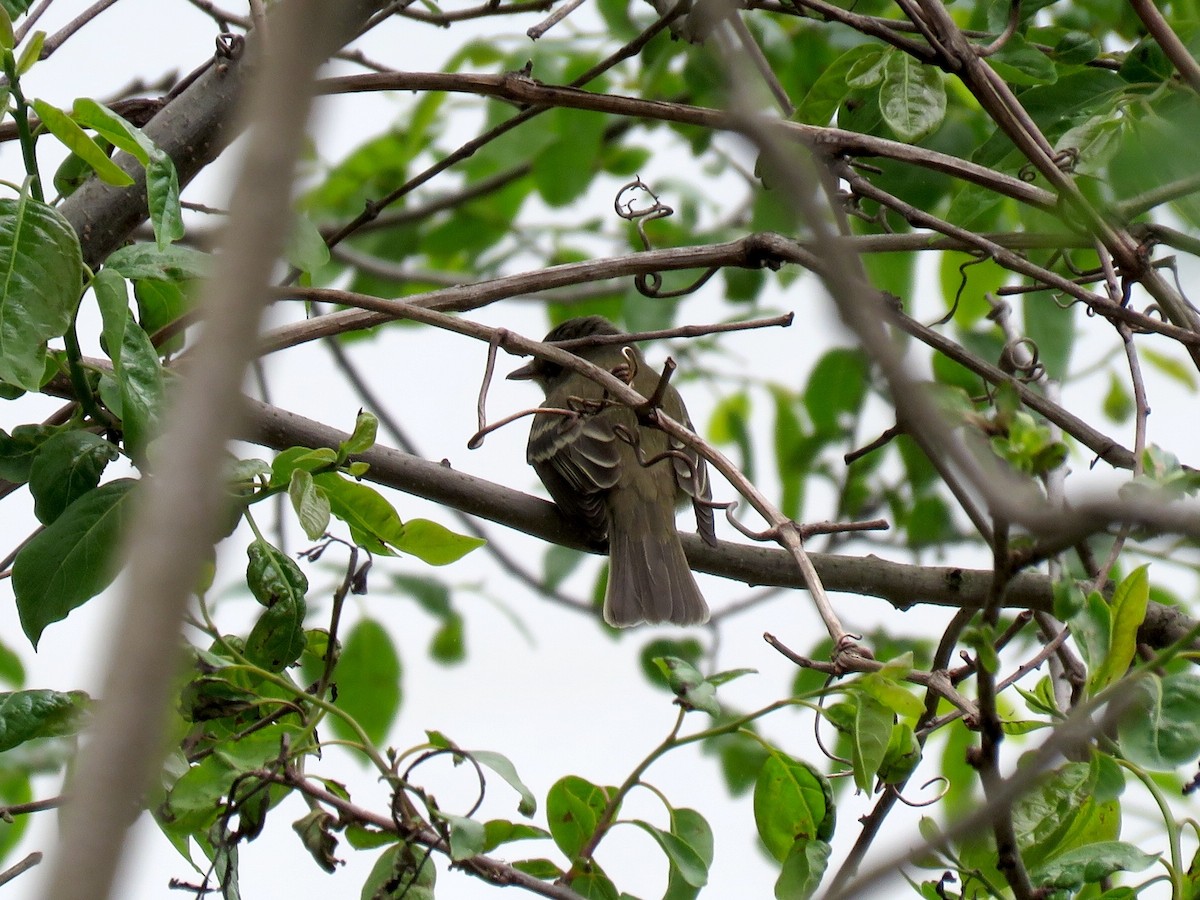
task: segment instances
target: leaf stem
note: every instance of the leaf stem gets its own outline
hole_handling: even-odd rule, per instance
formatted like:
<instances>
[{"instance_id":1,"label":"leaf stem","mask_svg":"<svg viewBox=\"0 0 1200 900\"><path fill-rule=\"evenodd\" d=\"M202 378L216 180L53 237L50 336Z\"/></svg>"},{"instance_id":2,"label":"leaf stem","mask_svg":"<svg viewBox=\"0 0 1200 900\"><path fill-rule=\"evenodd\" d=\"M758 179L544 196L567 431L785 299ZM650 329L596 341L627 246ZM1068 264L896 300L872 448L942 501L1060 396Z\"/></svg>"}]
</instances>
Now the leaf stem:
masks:
<instances>
[{"instance_id":1,"label":"leaf stem","mask_svg":"<svg viewBox=\"0 0 1200 900\"><path fill-rule=\"evenodd\" d=\"M11 50L5 50L2 55L2 65L15 106L14 117L30 191L34 199L41 203L45 202L35 150L36 139L29 125L29 105L21 89L17 72L15 59Z\"/></svg>"}]
</instances>

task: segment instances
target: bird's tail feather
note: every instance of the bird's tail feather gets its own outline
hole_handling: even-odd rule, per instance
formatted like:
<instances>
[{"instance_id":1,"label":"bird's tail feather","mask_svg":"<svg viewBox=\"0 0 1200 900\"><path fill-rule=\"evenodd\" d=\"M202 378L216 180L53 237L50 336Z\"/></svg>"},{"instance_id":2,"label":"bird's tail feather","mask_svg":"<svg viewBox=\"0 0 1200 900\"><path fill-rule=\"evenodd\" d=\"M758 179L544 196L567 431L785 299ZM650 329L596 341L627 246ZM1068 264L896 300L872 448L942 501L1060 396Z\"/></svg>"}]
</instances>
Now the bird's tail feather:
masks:
<instances>
[{"instance_id":1,"label":"bird's tail feather","mask_svg":"<svg viewBox=\"0 0 1200 900\"><path fill-rule=\"evenodd\" d=\"M609 506L610 569L604 607L604 618L611 626L624 627L644 622L651 623L669 622L680 625L701 624L709 619L709 611L688 564L676 529L673 511L661 504L640 504L627 506L618 500ZM646 521L647 517L663 520Z\"/></svg>"}]
</instances>

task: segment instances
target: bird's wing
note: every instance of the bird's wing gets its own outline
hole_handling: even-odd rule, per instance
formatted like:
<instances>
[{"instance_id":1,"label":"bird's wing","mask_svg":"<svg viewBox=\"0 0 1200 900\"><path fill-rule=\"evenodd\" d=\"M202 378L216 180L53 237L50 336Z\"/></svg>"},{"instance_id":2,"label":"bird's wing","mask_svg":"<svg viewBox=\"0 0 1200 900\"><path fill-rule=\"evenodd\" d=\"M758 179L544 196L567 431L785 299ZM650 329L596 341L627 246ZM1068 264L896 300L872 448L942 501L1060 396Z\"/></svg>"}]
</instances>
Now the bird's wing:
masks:
<instances>
[{"instance_id":1,"label":"bird's wing","mask_svg":"<svg viewBox=\"0 0 1200 900\"><path fill-rule=\"evenodd\" d=\"M540 413L534 417L527 452L527 460L535 469L555 501L566 514L586 524L596 538L601 538L607 535L607 516L603 495L617 483L620 473L620 456L610 411L596 415L583 414L572 416Z\"/></svg>"}]
</instances>

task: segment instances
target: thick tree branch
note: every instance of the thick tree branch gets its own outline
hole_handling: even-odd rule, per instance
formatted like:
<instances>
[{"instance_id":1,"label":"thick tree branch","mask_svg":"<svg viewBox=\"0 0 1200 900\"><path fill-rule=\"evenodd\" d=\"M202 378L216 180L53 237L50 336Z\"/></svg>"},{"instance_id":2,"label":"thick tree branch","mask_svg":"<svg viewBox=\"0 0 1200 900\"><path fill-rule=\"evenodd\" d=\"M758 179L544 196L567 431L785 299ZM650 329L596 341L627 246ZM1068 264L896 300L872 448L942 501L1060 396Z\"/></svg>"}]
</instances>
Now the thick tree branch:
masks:
<instances>
[{"instance_id":1,"label":"thick tree branch","mask_svg":"<svg viewBox=\"0 0 1200 900\"><path fill-rule=\"evenodd\" d=\"M580 284L592 284L614 278L670 271L728 266L749 268L774 267L786 262L816 269L820 260L794 241L774 233L756 233L728 243L676 248L546 267L530 272L495 278L482 282L447 288L408 298L406 303L414 307L445 312L466 312L505 298ZM317 339L375 326L404 317L397 312L402 304L379 299L376 312L366 308L342 310L319 318L281 327L265 335L262 344L262 353L269 353ZM338 303L353 302L354 296L368 303L367 298L333 290L290 288L282 294Z\"/></svg>"},{"instance_id":2,"label":"thick tree branch","mask_svg":"<svg viewBox=\"0 0 1200 900\"><path fill-rule=\"evenodd\" d=\"M562 515L552 503L434 462L378 445L357 458L370 464L366 479L524 532L550 542L595 553L605 553L605 548L589 543L582 529ZM907 565L870 556L860 557L813 553L809 554L827 590L881 598L902 611L919 604L979 609L986 603L992 580L991 570ZM753 585L804 588L791 555L782 550L720 541L718 547L707 546L696 534L681 534L688 561L698 571ZM330 426L248 398L242 438L279 451L294 446L337 448L349 435ZM1053 612L1053 586L1048 576L1024 571L1013 578L1003 598L1004 607ZM1144 643L1161 648L1185 636L1195 623L1177 609L1153 603L1139 634Z\"/></svg>"},{"instance_id":3,"label":"thick tree branch","mask_svg":"<svg viewBox=\"0 0 1200 900\"><path fill-rule=\"evenodd\" d=\"M185 186L229 144L240 130L241 122L234 114L244 77L245 54L240 52L230 56L220 56L204 64L188 86L162 108L144 127L144 131L174 162L181 187ZM85 263L94 269L148 217L145 174L145 168L129 154L121 152L113 160L133 178L134 184L121 188L111 186L93 176L61 204L60 210L79 234Z\"/></svg>"}]
</instances>

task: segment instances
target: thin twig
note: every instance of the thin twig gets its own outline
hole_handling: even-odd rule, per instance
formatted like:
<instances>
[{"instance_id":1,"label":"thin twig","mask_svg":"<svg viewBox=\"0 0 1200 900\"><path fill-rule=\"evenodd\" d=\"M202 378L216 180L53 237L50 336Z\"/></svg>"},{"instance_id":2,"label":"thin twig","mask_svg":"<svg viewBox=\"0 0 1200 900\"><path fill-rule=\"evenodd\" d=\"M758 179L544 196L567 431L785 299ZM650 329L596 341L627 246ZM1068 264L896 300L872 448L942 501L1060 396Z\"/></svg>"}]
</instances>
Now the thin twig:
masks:
<instances>
[{"instance_id":1,"label":"thin twig","mask_svg":"<svg viewBox=\"0 0 1200 900\"><path fill-rule=\"evenodd\" d=\"M582 4L585 0L568 0L559 6L543 21L527 29L526 33L529 38L536 41Z\"/></svg>"},{"instance_id":2,"label":"thin twig","mask_svg":"<svg viewBox=\"0 0 1200 900\"><path fill-rule=\"evenodd\" d=\"M24 857L21 861L0 873L0 886L7 884L25 872L31 869L40 863L44 857L41 851L33 851Z\"/></svg>"}]
</instances>

